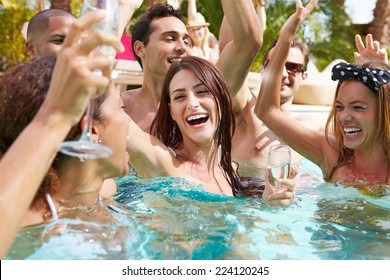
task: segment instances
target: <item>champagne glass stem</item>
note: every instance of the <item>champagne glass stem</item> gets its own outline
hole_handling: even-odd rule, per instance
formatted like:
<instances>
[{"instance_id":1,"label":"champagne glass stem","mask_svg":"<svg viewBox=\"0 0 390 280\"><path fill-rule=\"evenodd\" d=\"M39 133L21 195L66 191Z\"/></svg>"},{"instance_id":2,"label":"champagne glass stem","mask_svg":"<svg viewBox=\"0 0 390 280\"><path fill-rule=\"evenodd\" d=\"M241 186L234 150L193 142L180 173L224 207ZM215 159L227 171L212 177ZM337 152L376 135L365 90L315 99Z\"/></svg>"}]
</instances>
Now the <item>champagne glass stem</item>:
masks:
<instances>
[{"instance_id":1,"label":"champagne glass stem","mask_svg":"<svg viewBox=\"0 0 390 280\"><path fill-rule=\"evenodd\" d=\"M92 130L93 114L94 110L95 112L96 99L94 98L92 98L89 102L86 113L87 120L86 127L85 125L80 139L80 141L82 141L93 142L92 135Z\"/></svg>"},{"instance_id":2,"label":"champagne glass stem","mask_svg":"<svg viewBox=\"0 0 390 280\"><path fill-rule=\"evenodd\" d=\"M87 108L86 115L87 120L79 140L66 141L59 145L59 151L67 155L79 157L80 160L101 158L109 157L112 153L111 149L99 143L94 143L92 135L92 125L95 108L97 104L96 95L92 96ZM103 22L97 24L90 29L95 30L99 29L104 32L115 34L118 24L118 4L117 0L84 0L84 3L82 11L82 15L98 10L102 10L106 12L106 16ZM104 45L97 48L97 50L106 56L115 55L112 48ZM101 70L97 69L93 71L95 75L102 75ZM92 92L99 93L98 91L103 89L98 89L90 89Z\"/></svg>"}]
</instances>

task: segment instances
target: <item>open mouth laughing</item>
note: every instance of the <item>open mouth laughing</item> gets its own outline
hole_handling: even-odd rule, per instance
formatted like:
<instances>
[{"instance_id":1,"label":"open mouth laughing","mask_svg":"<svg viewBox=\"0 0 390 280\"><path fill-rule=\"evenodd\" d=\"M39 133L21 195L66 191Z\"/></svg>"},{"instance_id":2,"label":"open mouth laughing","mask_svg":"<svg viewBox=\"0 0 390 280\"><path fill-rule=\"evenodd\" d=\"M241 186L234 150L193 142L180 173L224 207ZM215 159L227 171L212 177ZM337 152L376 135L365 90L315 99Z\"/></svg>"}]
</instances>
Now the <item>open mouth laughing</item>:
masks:
<instances>
[{"instance_id":1,"label":"open mouth laughing","mask_svg":"<svg viewBox=\"0 0 390 280\"><path fill-rule=\"evenodd\" d=\"M198 114L192 115L186 118L186 121L192 126L193 126L205 123L209 118L208 114L204 113L202 113Z\"/></svg>"},{"instance_id":2,"label":"open mouth laughing","mask_svg":"<svg viewBox=\"0 0 390 280\"><path fill-rule=\"evenodd\" d=\"M173 58L169 58L168 61L170 64L177 63L175 62L180 62L182 59L182 57L175 57Z\"/></svg>"},{"instance_id":3,"label":"open mouth laughing","mask_svg":"<svg viewBox=\"0 0 390 280\"><path fill-rule=\"evenodd\" d=\"M359 134L362 130L360 128L354 127L344 127L343 130L345 135L350 136L354 136Z\"/></svg>"}]
</instances>

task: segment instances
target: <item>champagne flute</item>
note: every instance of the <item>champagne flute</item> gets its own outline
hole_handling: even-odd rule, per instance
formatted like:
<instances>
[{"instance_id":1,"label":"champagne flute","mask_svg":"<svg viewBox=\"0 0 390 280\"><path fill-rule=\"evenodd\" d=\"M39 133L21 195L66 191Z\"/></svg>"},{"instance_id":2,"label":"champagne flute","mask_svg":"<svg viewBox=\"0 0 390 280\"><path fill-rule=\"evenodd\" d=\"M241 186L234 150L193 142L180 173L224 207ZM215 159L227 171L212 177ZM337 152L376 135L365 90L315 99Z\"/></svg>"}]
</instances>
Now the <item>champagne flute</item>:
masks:
<instances>
[{"instance_id":1,"label":"champagne flute","mask_svg":"<svg viewBox=\"0 0 390 280\"><path fill-rule=\"evenodd\" d=\"M87 108L86 114L87 118L87 123L84 128L80 138L78 141L66 141L58 146L59 151L67 155L78 157L82 160L88 159L109 157L112 153L111 149L99 143L94 143L92 137L92 125L94 109L97 100L92 97ZM101 30L108 33L117 34L118 22L118 4L117 0L84 0L83 8L81 14L83 15L97 11L102 11L106 14L104 20L92 27L92 30ZM108 46L102 45L96 51L111 57L114 59L115 51L112 47ZM103 75L99 69L92 72L96 75ZM96 91L99 89L91 88L90 91Z\"/></svg>"},{"instance_id":2,"label":"champagne flute","mask_svg":"<svg viewBox=\"0 0 390 280\"><path fill-rule=\"evenodd\" d=\"M290 176L291 156L291 152L290 148L286 145L282 144L276 144L278 145L273 145L269 147L267 165L268 179L271 185L275 187L280 188L280 184L276 182L276 179L287 178Z\"/></svg>"}]
</instances>

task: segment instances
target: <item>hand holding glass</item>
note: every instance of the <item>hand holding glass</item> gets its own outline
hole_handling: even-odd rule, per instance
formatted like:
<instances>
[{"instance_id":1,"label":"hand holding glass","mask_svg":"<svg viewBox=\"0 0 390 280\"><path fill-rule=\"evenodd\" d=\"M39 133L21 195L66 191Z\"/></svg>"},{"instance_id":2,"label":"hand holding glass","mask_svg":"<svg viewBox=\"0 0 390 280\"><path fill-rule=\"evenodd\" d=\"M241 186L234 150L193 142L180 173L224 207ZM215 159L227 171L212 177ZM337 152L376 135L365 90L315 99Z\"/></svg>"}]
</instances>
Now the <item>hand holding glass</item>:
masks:
<instances>
[{"instance_id":1,"label":"hand holding glass","mask_svg":"<svg viewBox=\"0 0 390 280\"><path fill-rule=\"evenodd\" d=\"M281 187L279 183L276 182L276 179L289 178L290 174L291 158L291 150L287 145L279 144L270 146L268 154L268 160L267 164L268 178L271 185L277 187Z\"/></svg>"},{"instance_id":2,"label":"hand holding glass","mask_svg":"<svg viewBox=\"0 0 390 280\"><path fill-rule=\"evenodd\" d=\"M78 141L66 141L59 145L59 151L68 155L78 157L82 160L88 159L109 157L113 152L110 148L98 143L94 143L92 137L92 126L94 107L96 100L92 99L89 104L86 115L87 117L87 123L84 127L81 137ZM102 11L105 13L105 17L102 22L93 26L91 30L99 30L117 35L118 21L118 4L117 0L84 0L83 8L81 14L84 15L91 12ZM115 50L111 47L102 45L96 50L114 59L115 54ZM97 75L101 75L101 70L96 70L93 72ZM91 88L92 91L96 91L99 89Z\"/></svg>"}]
</instances>

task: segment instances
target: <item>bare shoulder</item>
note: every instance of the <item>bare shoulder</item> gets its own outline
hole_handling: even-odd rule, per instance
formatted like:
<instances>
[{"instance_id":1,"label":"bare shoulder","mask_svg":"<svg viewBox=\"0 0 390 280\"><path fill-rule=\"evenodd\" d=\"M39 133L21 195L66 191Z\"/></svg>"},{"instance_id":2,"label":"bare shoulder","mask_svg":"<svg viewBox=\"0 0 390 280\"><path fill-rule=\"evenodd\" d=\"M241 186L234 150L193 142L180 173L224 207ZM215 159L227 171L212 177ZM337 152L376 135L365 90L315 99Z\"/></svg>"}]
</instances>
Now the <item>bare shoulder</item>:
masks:
<instances>
[{"instance_id":1,"label":"bare shoulder","mask_svg":"<svg viewBox=\"0 0 390 280\"><path fill-rule=\"evenodd\" d=\"M121 95L125 111L131 118L143 131L148 132L150 131L150 126L155 116L157 110L155 106L148 100L148 95L140 88L131 90L121 93Z\"/></svg>"},{"instance_id":2,"label":"bare shoulder","mask_svg":"<svg viewBox=\"0 0 390 280\"><path fill-rule=\"evenodd\" d=\"M102 197L109 198L113 196L116 193L117 189L117 185L114 179L107 179L103 181L103 184L102 188L99 193Z\"/></svg>"},{"instance_id":3,"label":"bare shoulder","mask_svg":"<svg viewBox=\"0 0 390 280\"><path fill-rule=\"evenodd\" d=\"M121 95L122 99L125 104L129 102L133 102L138 99L139 94L140 96L141 88L137 88L137 89L128 90L121 93Z\"/></svg>"},{"instance_id":4,"label":"bare shoulder","mask_svg":"<svg viewBox=\"0 0 390 280\"><path fill-rule=\"evenodd\" d=\"M310 141L313 145L312 146L317 148L321 155L321 160L317 162L312 159L310 159L318 165L319 165L325 177L329 174L336 162L339 154L338 149L338 143L331 133L327 137L325 134L325 130L327 118L326 114L303 114L295 117L294 119L298 121L302 125L313 130L314 131L313 136Z\"/></svg>"},{"instance_id":5,"label":"bare shoulder","mask_svg":"<svg viewBox=\"0 0 390 280\"><path fill-rule=\"evenodd\" d=\"M136 88L138 89L134 89L126 91L121 93L121 96L125 110L131 117L133 115L129 113L135 110L137 111L136 108L140 106L141 100L142 91L141 88Z\"/></svg>"}]
</instances>

